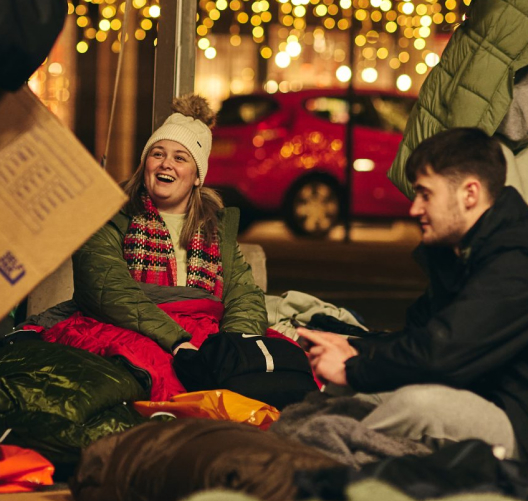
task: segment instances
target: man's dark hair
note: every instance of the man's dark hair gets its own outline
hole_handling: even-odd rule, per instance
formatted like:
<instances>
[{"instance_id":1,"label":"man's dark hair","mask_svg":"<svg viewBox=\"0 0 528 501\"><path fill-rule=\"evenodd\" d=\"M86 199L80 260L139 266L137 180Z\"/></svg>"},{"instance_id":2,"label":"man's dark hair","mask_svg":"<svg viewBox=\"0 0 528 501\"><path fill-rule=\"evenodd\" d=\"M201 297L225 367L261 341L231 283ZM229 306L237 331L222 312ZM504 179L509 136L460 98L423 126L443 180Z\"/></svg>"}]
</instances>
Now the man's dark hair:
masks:
<instances>
[{"instance_id":1,"label":"man's dark hair","mask_svg":"<svg viewBox=\"0 0 528 501\"><path fill-rule=\"evenodd\" d=\"M424 174L429 165L434 172L447 178L454 185L459 185L467 175L475 175L483 184L494 202L504 186L506 178L506 161L498 140L489 136L478 128L454 128L439 133L423 141L413 152L407 161L405 169L407 177L411 183L415 182L418 174Z\"/></svg>"}]
</instances>

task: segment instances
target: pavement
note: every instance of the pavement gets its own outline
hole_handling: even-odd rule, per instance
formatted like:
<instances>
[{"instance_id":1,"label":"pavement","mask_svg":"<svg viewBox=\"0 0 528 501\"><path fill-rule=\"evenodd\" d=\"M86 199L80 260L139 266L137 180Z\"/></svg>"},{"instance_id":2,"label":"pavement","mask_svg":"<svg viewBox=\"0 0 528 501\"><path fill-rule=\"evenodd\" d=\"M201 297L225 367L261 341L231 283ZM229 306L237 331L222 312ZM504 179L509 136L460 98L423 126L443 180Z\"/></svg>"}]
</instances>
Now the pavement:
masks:
<instances>
[{"instance_id":1,"label":"pavement","mask_svg":"<svg viewBox=\"0 0 528 501\"><path fill-rule=\"evenodd\" d=\"M46 490L39 492L14 493L8 494L2 494L0 499L3 501L72 501L73 499L68 488L64 484L60 484L61 489L56 491L49 492L51 491Z\"/></svg>"},{"instance_id":2,"label":"pavement","mask_svg":"<svg viewBox=\"0 0 528 501\"><path fill-rule=\"evenodd\" d=\"M339 226L324 240L294 237L281 221L264 221L255 223L238 239L243 242L260 244L266 253L268 277L268 294L279 295L289 290L298 290L315 296L325 301L354 311L364 318L366 325L372 329L397 330L403 326L406 309L427 287L427 278L411 256L420 239L420 230L411 220L375 221L364 220L353 222L349 242L343 242L344 228Z\"/></svg>"}]
</instances>

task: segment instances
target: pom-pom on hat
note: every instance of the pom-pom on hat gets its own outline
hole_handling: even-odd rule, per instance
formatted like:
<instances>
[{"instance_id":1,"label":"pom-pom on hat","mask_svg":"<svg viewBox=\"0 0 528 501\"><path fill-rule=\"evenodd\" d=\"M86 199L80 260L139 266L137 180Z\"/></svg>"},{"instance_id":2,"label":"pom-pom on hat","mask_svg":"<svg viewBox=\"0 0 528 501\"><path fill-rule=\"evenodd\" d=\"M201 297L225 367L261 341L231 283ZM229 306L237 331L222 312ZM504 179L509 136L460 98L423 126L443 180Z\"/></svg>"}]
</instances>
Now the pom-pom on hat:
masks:
<instances>
[{"instance_id":1,"label":"pom-pom on hat","mask_svg":"<svg viewBox=\"0 0 528 501\"><path fill-rule=\"evenodd\" d=\"M212 144L212 137L211 128L215 125L216 115L210 108L206 100L199 96L190 94L174 100L172 107L173 114L169 116L161 127L154 131L144 147L141 157L141 164L143 164L150 149L157 142L163 140L171 140L179 143L189 150L195 161L198 169L198 174L201 186L203 185L208 168L208 159Z\"/></svg>"}]
</instances>

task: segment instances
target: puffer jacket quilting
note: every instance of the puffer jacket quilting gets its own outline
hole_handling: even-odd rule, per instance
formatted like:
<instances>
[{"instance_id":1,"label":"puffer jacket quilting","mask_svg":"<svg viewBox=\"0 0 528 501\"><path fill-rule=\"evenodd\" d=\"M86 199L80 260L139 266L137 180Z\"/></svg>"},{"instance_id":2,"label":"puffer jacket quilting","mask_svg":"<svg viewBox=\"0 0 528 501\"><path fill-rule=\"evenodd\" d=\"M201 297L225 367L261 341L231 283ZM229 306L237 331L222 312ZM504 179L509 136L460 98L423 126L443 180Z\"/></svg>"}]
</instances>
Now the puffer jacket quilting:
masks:
<instances>
[{"instance_id":1,"label":"puffer jacket quilting","mask_svg":"<svg viewBox=\"0 0 528 501\"><path fill-rule=\"evenodd\" d=\"M123 240L131 218L121 211L73 255L74 287L74 298L82 313L102 322L111 324L140 333L151 338L168 352L176 342L190 339L191 335L175 322L152 301L148 298L137 282L131 277L123 257ZM245 261L236 242L239 215L238 209L228 208L220 212L219 234L224 275L224 289L222 301L226 309L219 328L228 331L262 334L268 325L263 292L254 282L250 267Z\"/></svg>"},{"instance_id":2,"label":"puffer jacket quilting","mask_svg":"<svg viewBox=\"0 0 528 501\"><path fill-rule=\"evenodd\" d=\"M146 421L128 404L146 397L146 392L122 363L116 360L108 360L80 349L39 341L23 341L0 348L0 436L10 429L3 443L35 449L55 464L76 463L82 449L101 437L127 429Z\"/></svg>"},{"instance_id":3,"label":"puffer jacket quilting","mask_svg":"<svg viewBox=\"0 0 528 501\"><path fill-rule=\"evenodd\" d=\"M412 187L405 175L405 164L412 151L424 140L443 130L456 127L479 127L490 135L494 134L507 112L512 101L515 72L528 65L528 3L524 0L479 0L472 2L467 18L454 32L438 64L431 72L422 86L418 100L412 111L396 158L388 174L392 182L409 198L414 197Z\"/></svg>"}]
</instances>

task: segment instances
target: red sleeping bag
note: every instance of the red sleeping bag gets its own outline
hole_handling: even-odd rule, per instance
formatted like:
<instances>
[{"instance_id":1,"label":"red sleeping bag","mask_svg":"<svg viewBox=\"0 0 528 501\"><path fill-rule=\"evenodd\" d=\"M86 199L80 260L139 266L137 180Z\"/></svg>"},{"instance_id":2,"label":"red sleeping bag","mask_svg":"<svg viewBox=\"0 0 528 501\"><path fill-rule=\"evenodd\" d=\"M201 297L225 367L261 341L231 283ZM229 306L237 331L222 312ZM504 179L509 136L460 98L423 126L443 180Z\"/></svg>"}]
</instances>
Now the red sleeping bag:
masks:
<instances>
[{"instance_id":1,"label":"red sleeping bag","mask_svg":"<svg viewBox=\"0 0 528 501\"><path fill-rule=\"evenodd\" d=\"M149 372L151 380L151 401L167 401L170 396L187 392L176 376L172 367L173 356L148 337L131 330L100 322L78 312L67 319L58 323L48 330L42 333L42 338L46 341L59 343L86 350L105 357L123 356L131 365ZM224 308L221 302L208 299L196 299L161 304L157 305L188 332L192 334L191 343L198 348L209 335L219 332L219 323L222 317Z\"/></svg>"}]
</instances>

